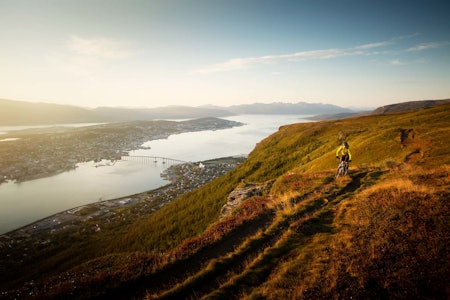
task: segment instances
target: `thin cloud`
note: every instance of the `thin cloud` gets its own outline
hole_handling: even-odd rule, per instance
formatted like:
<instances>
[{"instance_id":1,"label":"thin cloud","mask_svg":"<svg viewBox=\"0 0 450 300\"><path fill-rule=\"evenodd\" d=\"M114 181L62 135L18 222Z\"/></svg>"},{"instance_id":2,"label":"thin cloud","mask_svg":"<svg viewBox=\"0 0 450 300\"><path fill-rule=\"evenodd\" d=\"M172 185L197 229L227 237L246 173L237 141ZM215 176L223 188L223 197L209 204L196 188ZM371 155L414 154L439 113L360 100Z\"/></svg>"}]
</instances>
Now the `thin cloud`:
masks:
<instances>
[{"instance_id":1,"label":"thin cloud","mask_svg":"<svg viewBox=\"0 0 450 300\"><path fill-rule=\"evenodd\" d=\"M392 44L392 42L390 41L385 41L383 42L371 43L358 46L355 47L355 49L359 49L362 50L376 48L380 47L384 47Z\"/></svg>"},{"instance_id":2,"label":"thin cloud","mask_svg":"<svg viewBox=\"0 0 450 300\"><path fill-rule=\"evenodd\" d=\"M392 43L390 41L381 42L359 45L352 48L341 49L337 48L302 51L288 54L278 55L270 55L258 57L238 58L231 59L223 63L211 65L194 71L195 74L207 74L219 72L223 72L244 69L252 65L263 64L270 64L279 63L285 61L297 61L295 62L310 60L325 59L329 59L346 56L373 55L373 52L368 52L367 50L375 48L384 47Z\"/></svg>"},{"instance_id":3,"label":"thin cloud","mask_svg":"<svg viewBox=\"0 0 450 300\"><path fill-rule=\"evenodd\" d=\"M413 34L396 37L389 40L378 42L364 44L349 48L339 48L323 49L304 51L280 55L269 55L257 57L239 58L230 59L222 63L207 66L193 71L194 74L206 74L246 69L251 66L261 64L272 64L290 61L297 62L311 60L330 59L347 56L362 56L389 55L395 52L389 49L382 49L394 44L401 40L410 39L420 35L418 32ZM422 51L447 46L450 42L433 42L431 43L423 43L405 50L395 51L396 53L403 52ZM403 65L404 63L397 59L390 61L390 65Z\"/></svg>"},{"instance_id":4,"label":"thin cloud","mask_svg":"<svg viewBox=\"0 0 450 300\"><path fill-rule=\"evenodd\" d=\"M65 48L58 52L49 53L46 59L63 72L71 74L91 80L102 76L109 67L118 61L126 59L136 55L136 51L133 51L131 43L109 38L99 38L89 39L76 36L70 36L65 43Z\"/></svg>"},{"instance_id":5,"label":"thin cloud","mask_svg":"<svg viewBox=\"0 0 450 300\"><path fill-rule=\"evenodd\" d=\"M83 38L76 36L71 36L66 44L71 52L78 55L89 56L100 58L109 59L123 59L131 57L135 55L135 51L132 51L130 43L117 40L109 38L101 38L89 39Z\"/></svg>"},{"instance_id":6,"label":"thin cloud","mask_svg":"<svg viewBox=\"0 0 450 300\"><path fill-rule=\"evenodd\" d=\"M412 52L421 51L438 48L446 46L450 44L450 42L432 42L428 43L423 43L412 47L408 49L407 50L407 51Z\"/></svg>"},{"instance_id":7,"label":"thin cloud","mask_svg":"<svg viewBox=\"0 0 450 300\"><path fill-rule=\"evenodd\" d=\"M396 66L402 65L406 64L402 62L398 59L394 59L396 60L392 60L389 62L390 64Z\"/></svg>"}]
</instances>

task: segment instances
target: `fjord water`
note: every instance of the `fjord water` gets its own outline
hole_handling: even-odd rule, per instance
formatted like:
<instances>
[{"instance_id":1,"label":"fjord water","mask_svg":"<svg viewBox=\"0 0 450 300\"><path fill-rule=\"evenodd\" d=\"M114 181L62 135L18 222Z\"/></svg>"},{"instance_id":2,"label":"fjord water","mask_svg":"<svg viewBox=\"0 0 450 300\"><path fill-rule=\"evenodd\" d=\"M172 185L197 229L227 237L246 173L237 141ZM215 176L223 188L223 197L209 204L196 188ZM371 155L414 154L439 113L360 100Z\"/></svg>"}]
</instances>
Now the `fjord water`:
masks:
<instances>
[{"instance_id":1,"label":"fjord water","mask_svg":"<svg viewBox=\"0 0 450 300\"><path fill-rule=\"evenodd\" d=\"M0 235L56 213L90 203L122 197L158 188L169 183L160 177L161 172L169 166L167 164L136 161L121 160L114 163L108 161L80 163L76 169L50 177L32 180L20 183L8 183L0 185ZM216 158L249 154L258 142L276 131L279 126L293 123L306 122L305 116L293 115L240 115L225 119L246 123L242 126L226 129L183 133L171 136L166 139L155 140L144 143L145 148L151 148L131 151L129 155L165 157L184 161L197 162Z\"/></svg>"}]
</instances>

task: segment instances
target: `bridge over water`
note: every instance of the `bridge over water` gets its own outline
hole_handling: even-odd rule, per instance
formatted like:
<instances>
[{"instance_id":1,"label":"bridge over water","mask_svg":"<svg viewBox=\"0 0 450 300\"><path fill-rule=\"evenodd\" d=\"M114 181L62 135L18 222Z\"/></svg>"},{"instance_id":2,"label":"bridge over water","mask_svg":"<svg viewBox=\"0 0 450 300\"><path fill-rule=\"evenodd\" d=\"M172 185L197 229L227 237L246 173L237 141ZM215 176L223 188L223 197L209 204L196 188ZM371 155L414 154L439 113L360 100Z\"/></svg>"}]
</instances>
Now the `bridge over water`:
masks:
<instances>
[{"instance_id":1,"label":"bridge over water","mask_svg":"<svg viewBox=\"0 0 450 300\"><path fill-rule=\"evenodd\" d=\"M188 163L190 162L171 158L154 156L133 156L129 155L131 156L122 156L121 160L130 161L134 161L147 164L156 164L160 163L164 165L172 166L172 165Z\"/></svg>"}]
</instances>

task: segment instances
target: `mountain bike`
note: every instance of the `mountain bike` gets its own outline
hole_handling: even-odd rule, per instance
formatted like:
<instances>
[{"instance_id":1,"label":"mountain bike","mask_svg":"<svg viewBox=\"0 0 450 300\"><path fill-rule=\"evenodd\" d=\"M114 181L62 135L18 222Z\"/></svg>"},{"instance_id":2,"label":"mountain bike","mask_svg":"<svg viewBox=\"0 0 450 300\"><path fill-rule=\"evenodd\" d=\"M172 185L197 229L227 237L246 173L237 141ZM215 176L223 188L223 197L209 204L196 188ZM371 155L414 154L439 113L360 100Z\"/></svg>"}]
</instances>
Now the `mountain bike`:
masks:
<instances>
[{"instance_id":1,"label":"mountain bike","mask_svg":"<svg viewBox=\"0 0 450 300\"><path fill-rule=\"evenodd\" d=\"M343 176L347 175L348 171L349 163L345 161L341 161L338 166L335 177L336 180L339 176Z\"/></svg>"}]
</instances>

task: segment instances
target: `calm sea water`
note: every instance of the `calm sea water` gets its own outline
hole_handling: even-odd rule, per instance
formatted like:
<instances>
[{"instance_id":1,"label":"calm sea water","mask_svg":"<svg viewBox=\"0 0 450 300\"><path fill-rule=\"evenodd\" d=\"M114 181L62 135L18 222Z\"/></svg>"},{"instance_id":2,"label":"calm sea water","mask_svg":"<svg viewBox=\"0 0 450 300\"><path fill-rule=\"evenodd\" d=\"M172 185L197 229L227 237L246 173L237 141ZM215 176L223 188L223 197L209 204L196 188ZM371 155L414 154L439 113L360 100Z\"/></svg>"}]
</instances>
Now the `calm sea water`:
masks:
<instances>
[{"instance_id":1,"label":"calm sea water","mask_svg":"<svg viewBox=\"0 0 450 300\"><path fill-rule=\"evenodd\" d=\"M146 191L160 187L168 183L160 177L161 172L168 166L161 163L144 163L137 161L126 161L122 160L113 164L105 161L98 163L90 162L78 164L76 169L55 176L18 183L8 183L0 185L0 234L10 231L56 213L72 208L102 200L112 199ZM251 152L258 142L278 130L278 126L295 123L305 122L304 116L292 115L243 115L226 118L227 119L242 122L247 125L222 130L185 133L173 135L166 139L156 140L147 142L143 145L151 148L132 151L129 155L143 155L165 157L186 161L197 162L217 158L238 155L246 155Z\"/></svg>"}]
</instances>

